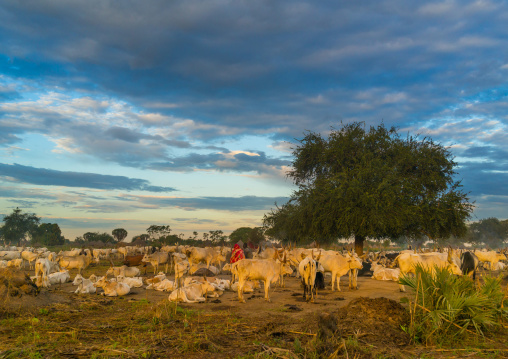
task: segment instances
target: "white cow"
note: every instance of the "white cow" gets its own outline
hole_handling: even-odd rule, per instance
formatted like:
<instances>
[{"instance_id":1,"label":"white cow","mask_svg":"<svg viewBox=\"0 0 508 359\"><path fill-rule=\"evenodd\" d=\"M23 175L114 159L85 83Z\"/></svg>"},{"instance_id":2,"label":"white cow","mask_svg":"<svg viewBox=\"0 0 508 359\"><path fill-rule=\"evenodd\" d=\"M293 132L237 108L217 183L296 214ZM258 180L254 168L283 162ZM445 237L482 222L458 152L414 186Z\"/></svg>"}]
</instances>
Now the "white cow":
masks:
<instances>
[{"instance_id":1,"label":"white cow","mask_svg":"<svg viewBox=\"0 0 508 359\"><path fill-rule=\"evenodd\" d=\"M50 284L53 285L65 283L70 280L70 276L69 272L65 269L61 269L61 271L53 273L50 273L48 277L49 279Z\"/></svg>"},{"instance_id":2,"label":"white cow","mask_svg":"<svg viewBox=\"0 0 508 359\"><path fill-rule=\"evenodd\" d=\"M157 291L168 291L166 292L172 291L176 289L176 282L170 280L166 278L161 281L157 283L151 284L145 289L153 289Z\"/></svg>"},{"instance_id":3,"label":"white cow","mask_svg":"<svg viewBox=\"0 0 508 359\"><path fill-rule=\"evenodd\" d=\"M190 303L205 302L208 293L212 293L215 291L215 287L207 281L203 283L194 283L189 285L185 287L181 287L173 291L168 297L169 301L174 302L180 302Z\"/></svg>"},{"instance_id":4,"label":"white cow","mask_svg":"<svg viewBox=\"0 0 508 359\"><path fill-rule=\"evenodd\" d=\"M156 253L149 254L145 254L142 260L142 262L146 263L150 263L153 267L154 269L154 273L156 273L159 269L159 265L164 264L165 264L165 272L166 274L168 270L168 266L170 261L168 252L154 252Z\"/></svg>"},{"instance_id":5,"label":"white cow","mask_svg":"<svg viewBox=\"0 0 508 359\"><path fill-rule=\"evenodd\" d=\"M45 258L40 258L36 260L35 267L36 285L39 287L43 287L47 288L50 286L49 277L51 265L49 260Z\"/></svg>"},{"instance_id":6,"label":"white cow","mask_svg":"<svg viewBox=\"0 0 508 359\"><path fill-rule=\"evenodd\" d=\"M332 275L332 291L334 290L335 280L337 283L337 290L340 291L340 277L355 269L361 269L363 266L361 261L356 255L346 254L345 256L337 252L333 254L326 253L322 255L319 262L322 266L325 272L330 272ZM351 289L351 282L350 287Z\"/></svg>"},{"instance_id":7,"label":"white cow","mask_svg":"<svg viewBox=\"0 0 508 359\"><path fill-rule=\"evenodd\" d=\"M128 285L132 288L138 288L143 286L143 282L141 277L127 277L123 275L118 275L116 278L118 283L124 283Z\"/></svg>"},{"instance_id":8,"label":"white cow","mask_svg":"<svg viewBox=\"0 0 508 359\"><path fill-rule=\"evenodd\" d=\"M91 294L96 293L96 288L91 280L83 278L82 276L78 274L75 278L73 282L74 285L78 285L78 287L74 293L77 294Z\"/></svg>"},{"instance_id":9,"label":"white cow","mask_svg":"<svg viewBox=\"0 0 508 359\"><path fill-rule=\"evenodd\" d=\"M270 301L269 292L270 284L275 282L280 279L280 276L286 274L290 275L293 271L289 265L290 264L281 264L280 260L268 259L264 260L252 259L242 259L232 265L232 272L235 272L238 276L239 280L238 291L238 297L240 302L245 303L243 296L243 286L247 280L261 280L264 282L265 296L265 301Z\"/></svg>"},{"instance_id":10,"label":"white cow","mask_svg":"<svg viewBox=\"0 0 508 359\"><path fill-rule=\"evenodd\" d=\"M22 258L18 258L16 259L15 259L7 261L7 267L14 267L19 269L23 266L24 260Z\"/></svg>"},{"instance_id":11,"label":"white cow","mask_svg":"<svg viewBox=\"0 0 508 359\"><path fill-rule=\"evenodd\" d=\"M103 289L105 293L101 293L101 295L108 296L122 296L128 294L130 291L130 286L124 283L114 282L109 282L105 276L92 285L96 286L94 287L99 287Z\"/></svg>"},{"instance_id":12,"label":"white cow","mask_svg":"<svg viewBox=\"0 0 508 359\"><path fill-rule=\"evenodd\" d=\"M387 268L379 264L376 260L371 263L371 269L373 272L373 276L371 277L377 280L385 280L398 281L400 274L400 268Z\"/></svg>"},{"instance_id":13,"label":"white cow","mask_svg":"<svg viewBox=\"0 0 508 359\"><path fill-rule=\"evenodd\" d=\"M455 257L452 249L447 253L441 253L435 252L419 254L409 253L405 253L401 254L395 258L394 263L396 265L400 268L401 275L410 273L415 274L415 269L418 264L431 273L435 273L435 268L443 268L456 275L461 275L463 274L460 268L460 264L457 264L454 260ZM400 284L400 291L405 292L405 287Z\"/></svg>"},{"instance_id":14,"label":"white cow","mask_svg":"<svg viewBox=\"0 0 508 359\"><path fill-rule=\"evenodd\" d=\"M477 257L480 262L488 262L490 266L491 270L500 260L506 260L507 258L505 254L503 253L498 253L494 251L483 252L481 251L475 250L474 253Z\"/></svg>"}]
</instances>

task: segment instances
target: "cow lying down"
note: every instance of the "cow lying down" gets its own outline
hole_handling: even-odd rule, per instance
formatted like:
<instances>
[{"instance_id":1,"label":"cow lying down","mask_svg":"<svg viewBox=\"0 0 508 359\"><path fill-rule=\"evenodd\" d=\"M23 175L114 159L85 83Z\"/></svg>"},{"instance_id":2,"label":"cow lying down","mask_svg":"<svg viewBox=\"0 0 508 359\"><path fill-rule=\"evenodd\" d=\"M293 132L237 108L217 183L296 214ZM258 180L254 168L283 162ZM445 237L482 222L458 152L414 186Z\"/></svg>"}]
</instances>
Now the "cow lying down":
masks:
<instances>
[{"instance_id":1,"label":"cow lying down","mask_svg":"<svg viewBox=\"0 0 508 359\"><path fill-rule=\"evenodd\" d=\"M244 293L250 293L254 292L254 289L259 289L260 287L259 280L253 281L247 280L244 285L243 290ZM231 284L230 289L232 291L238 291L238 288L239 282L234 282L236 283Z\"/></svg>"},{"instance_id":2,"label":"cow lying down","mask_svg":"<svg viewBox=\"0 0 508 359\"><path fill-rule=\"evenodd\" d=\"M146 289L153 289L153 285L162 281L167 278L166 277L166 276L163 272L159 272L157 275L151 278L147 278L146 277L145 282L148 286L147 285Z\"/></svg>"},{"instance_id":3,"label":"cow lying down","mask_svg":"<svg viewBox=\"0 0 508 359\"><path fill-rule=\"evenodd\" d=\"M373 274L372 278L376 279L377 280L385 280L398 281L400 274L400 269L398 268L390 269L392 268L386 268L378 263L378 262L375 261L371 263L371 268L373 272Z\"/></svg>"},{"instance_id":4,"label":"cow lying down","mask_svg":"<svg viewBox=\"0 0 508 359\"><path fill-rule=\"evenodd\" d=\"M105 291L100 295L111 296L122 296L128 294L130 291L130 286L124 283L116 282L111 282L104 276L95 283L93 285L98 288L99 287Z\"/></svg>"},{"instance_id":5,"label":"cow lying down","mask_svg":"<svg viewBox=\"0 0 508 359\"><path fill-rule=\"evenodd\" d=\"M78 285L78 286L77 290L73 293L78 294L91 294L96 293L96 288L91 280L83 278L79 273L75 278L73 282L73 285Z\"/></svg>"},{"instance_id":6,"label":"cow lying down","mask_svg":"<svg viewBox=\"0 0 508 359\"><path fill-rule=\"evenodd\" d=\"M212 284L207 281L203 283L194 283L187 286L178 288L171 293L168 298L170 302L179 302L192 303L205 302L208 294L211 294L215 292L215 288Z\"/></svg>"}]
</instances>

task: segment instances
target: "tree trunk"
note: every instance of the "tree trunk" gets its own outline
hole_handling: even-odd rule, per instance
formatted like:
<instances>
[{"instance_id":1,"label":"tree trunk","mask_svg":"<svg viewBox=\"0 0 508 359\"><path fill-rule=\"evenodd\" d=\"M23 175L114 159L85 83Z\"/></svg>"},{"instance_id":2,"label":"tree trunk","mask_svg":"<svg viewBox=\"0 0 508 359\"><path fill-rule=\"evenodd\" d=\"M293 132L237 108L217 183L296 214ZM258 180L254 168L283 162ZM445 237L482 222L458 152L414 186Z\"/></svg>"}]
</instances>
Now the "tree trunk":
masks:
<instances>
[{"instance_id":1,"label":"tree trunk","mask_svg":"<svg viewBox=\"0 0 508 359\"><path fill-rule=\"evenodd\" d=\"M363 249L365 238L365 237L357 235L355 235L355 251L358 255L359 256L363 255Z\"/></svg>"}]
</instances>

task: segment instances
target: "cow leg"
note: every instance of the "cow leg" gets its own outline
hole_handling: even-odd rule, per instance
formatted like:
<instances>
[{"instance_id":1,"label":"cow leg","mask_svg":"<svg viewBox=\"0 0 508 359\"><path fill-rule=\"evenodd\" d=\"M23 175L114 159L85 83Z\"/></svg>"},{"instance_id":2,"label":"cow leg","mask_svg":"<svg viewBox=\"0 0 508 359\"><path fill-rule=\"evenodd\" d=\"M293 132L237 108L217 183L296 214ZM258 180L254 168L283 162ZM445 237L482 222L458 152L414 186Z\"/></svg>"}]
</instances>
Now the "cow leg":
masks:
<instances>
[{"instance_id":1,"label":"cow leg","mask_svg":"<svg viewBox=\"0 0 508 359\"><path fill-rule=\"evenodd\" d=\"M268 280L264 280L263 283L264 281L265 298L266 301L270 302L269 293L270 281Z\"/></svg>"},{"instance_id":2,"label":"cow leg","mask_svg":"<svg viewBox=\"0 0 508 359\"><path fill-rule=\"evenodd\" d=\"M240 277L239 279L238 286L238 296L239 300L241 303L245 303L245 301L243 297L243 288L245 284L245 279Z\"/></svg>"}]
</instances>

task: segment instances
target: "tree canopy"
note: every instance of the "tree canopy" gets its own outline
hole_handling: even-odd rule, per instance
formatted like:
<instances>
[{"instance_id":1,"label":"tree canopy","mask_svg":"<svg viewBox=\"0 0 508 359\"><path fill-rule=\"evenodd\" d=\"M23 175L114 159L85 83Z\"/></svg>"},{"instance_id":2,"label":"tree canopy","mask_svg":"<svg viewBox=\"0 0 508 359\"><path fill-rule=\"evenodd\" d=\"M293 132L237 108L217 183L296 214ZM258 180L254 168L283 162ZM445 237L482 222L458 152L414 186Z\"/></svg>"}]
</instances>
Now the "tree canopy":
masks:
<instances>
[{"instance_id":1,"label":"tree canopy","mask_svg":"<svg viewBox=\"0 0 508 359\"><path fill-rule=\"evenodd\" d=\"M460 182L454 179L456 165L449 150L427 137L410 136L402 138L394 127L388 129L383 124L367 129L363 123L353 122L332 130L327 139L320 134L309 131L293 150L294 159L291 170L287 174L299 188L293 192L288 202L266 214L263 221L268 234L284 241L303 242L313 239L319 242L332 242L338 238L354 236L356 252L362 253L365 238L391 238L419 236L424 235L433 240L454 235L458 236L466 233L465 219L469 218L473 208L466 194L462 191Z\"/></svg>"},{"instance_id":2,"label":"tree canopy","mask_svg":"<svg viewBox=\"0 0 508 359\"><path fill-rule=\"evenodd\" d=\"M7 243L19 243L27 238L32 239L37 232L40 220L41 219L34 214L24 213L23 214L21 209L17 208L9 215L5 216L3 220L4 224L1 231L2 237Z\"/></svg>"},{"instance_id":3,"label":"tree canopy","mask_svg":"<svg viewBox=\"0 0 508 359\"><path fill-rule=\"evenodd\" d=\"M116 241L120 242L127 237L128 233L125 229L121 228L117 228L112 231L112 234Z\"/></svg>"},{"instance_id":4,"label":"tree canopy","mask_svg":"<svg viewBox=\"0 0 508 359\"><path fill-rule=\"evenodd\" d=\"M229 236L230 242L235 243L240 240L243 242L251 242L257 244L265 240L265 236L264 236L262 227L257 227L253 228L249 227L240 227L233 231Z\"/></svg>"},{"instance_id":5,"label":"tree canopy","mask_svg":"<svg viewBox=\"0 0 508 359\"><path fill-rule=\"evenodd\" d=\"M32 241L32 242L40 244L46 246L52 246L63 245L65 242L65 238L61 235L61 230L58 224L54 223L55 224L49 223L40 224Z\"/></svg>"},{"instance_id":6,"label":"tree canopy","mask_svg":"<svg viewBox=\"0 0 508 359\"><path fill-rule=\"evenodd\" d=\"M471 243L479 246L485 245L492 248L496 248L503 247L506 240L508 240L508 221L500 221L499 219L491 217L492 218L486 218L470 224L466 240Z\"/></svg>"}]
</instances>

